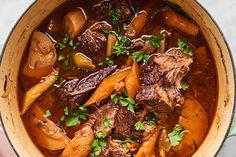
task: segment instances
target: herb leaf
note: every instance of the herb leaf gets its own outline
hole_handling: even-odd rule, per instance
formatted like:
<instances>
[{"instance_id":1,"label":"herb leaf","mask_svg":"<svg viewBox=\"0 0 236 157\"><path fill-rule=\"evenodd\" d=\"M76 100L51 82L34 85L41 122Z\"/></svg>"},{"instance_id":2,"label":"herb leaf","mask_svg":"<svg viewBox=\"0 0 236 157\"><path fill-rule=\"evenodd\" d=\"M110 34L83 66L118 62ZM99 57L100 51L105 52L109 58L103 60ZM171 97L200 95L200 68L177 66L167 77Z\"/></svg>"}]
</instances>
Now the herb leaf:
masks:
<instances>
[{"instance_id":1,"label":"herb leaf","mask_svg":"<svg viewBox=\"0 0 236 157\"><path fill-rule=\"evenodd\" d=\"M165 37L161 34L156 36L154 35L152 36L148 39L151 45L155 48L159 48L160 46L160 44L159 44L161 40L165 39L163 38Z\"/></svg>"},{"instance_id":2,"label":"herb leaf","mask_svg":"<svg viewBox=\"0 0 236 157\"><path fill-rule=\"evenodd\" d=\"M183 137L185 130L180 125L176 124L175 127L174 127L172 132L168 134L168 136L171 146L177 146L179 144Z\"/></svg>"},{"instance_id":3,"label":"herb leaf","mask_svg":"<svg viewBox=\"0 0 236 157\"><path fill-rule=\"evenodd\" d=\"M48 117L52 116L52 114L50 110L48 108L48 111L47 109L45 113L46 117Z\"/></svg>"},{"instance_id":4,"label":"herb leaf","mask_svg":"<svg viewBox=\"0 0 236 157\"><path fill-rule=\"evenodd\" d=\"M64 49L65 48L67 43L69 40L70 39L68 35L66 34L64 38L63 37L62 42L58 43L57 46L60 50Z\"/></svg>"},{"instance_id":5,"label":"herb leaf","mask_svg":"<svg viewBox=\"0 0 236 157\"><path fill-rule=\"evenodd\" d=\"M120 98L120 102L122 106L127 107L127 109L133 113L135 113L134 109L134 105L136 105L136 101L135 103L134 99L130 98L126 98L122 96Z\"/></svg>"},{"instance_id":6,"label":"herb leaf","mask_svg":"<svg viewBox=\"0 0 236 157\"><path fill-rule=\"evenodd\" d=\"M189 89L189 85L187 83L183 82L181 82L180 86L181 84L181 88L184 92L185 91Z\"/></svg>"},{"instance_id":7,"label":"herb leaf","mask_svg":"<svg viewBox=\"0 0 236 157\"><path fill-rule=\"evenodd\" d=\"M72 127L77 125L79 120L79 117L71 117L66 123L66 127Z\"/></svg>"},{"instance_id":8,"label":"herb leaf","mask_svg":"<svg viewBox=\"0 0 236 157\"><path fill-rule=\"evenodd\" d=\"M97 135L96 133L97 139L93 140L92 144L91 145L91 149L92 149L90 153L90 157L92 157L99 156L102 152L102 151L107 145L106 141L105 140L106 135L105 132L100 132L102 131L98 132Z\"/></svg>"},{"instance_id":9,"label":"herb leaf","mask_svg":"<svg viewBox=\"0 0 236 157\"><path fill-rule=\"evenodd\" d=\"M117 94L113 94L110 96L112 103L116 105L117 104L119 99Z\"/></svg>"},{"instance_id":10,"label":"herb leaf","mask_svg":"<svg viewBox=\"0 0 236 157\"><path fill-rule=\"evenodd\" d=\"M123 11L119 9L115 10L117 11L111 10L110 9L109 14L111 17L112 18L111 21L113 24L117 24L119 21L119 20L123 18Z\"/></svg>"},{"instance_id":11,"label":"herb leaf","mask_svg":"<svg viewBox=\"0 0 236 157\"><path fill-rule=\"evenodd\" d=\"M188 56L192 57L193 55L192 51L186 43L186 41L187 40L181 39L179 40L178 41L178 46L183 53Z\"/></svg>"},{"instance_id":12,"label":"herb leaf","mask_svg":"<svg viewBox=\"0 0 236 157\"><path fill-rule=\"evenodd\" d=\"M129 55L129 51L124 47L128 46L131 42L130 43L130 39L126 38L128 37L122 36L117 39L119 39L115 44L113 47L113 51L114 49L113 54L115 54L116 56L123 55Z\"/></svg>"},{"instance_id":13,"label":"herb leaf","mask_svg":"<svg viewBox=\"0 0 236 157\"><path fill-rule=\"evenodd\" d=\"M112 58L108 57L106 57L105 61L98 63L98 66L103 66L104 64L104 63L108 65L109 66L115 65L114 64L114 60L113 62Z\"/></svg>"},{"instance_id":14,"label":"herb leaf","mask_svg":"<svg viewBox=\"0 0 236 157\"><path fill-rule=\"evenodd\" d=\"M151 114L150 112L146 118L147 121L150 126L154 128L156 127L157 119L156 112L151 112Z\"/></svg>"},{"instance_id":15,"label":"herb leaf","mask_svg":"<svg viewBox=\"0 0 236 157\"><path fill-rule=\"evenodd\" d=\"M65 56L63 54L59 54L58 59L56 60L61 61L65 60Z\"/></svg>"},{"instance_id":16,"label":"herb leaf","mask_svg":"<svg viewBox=\"0 0 236 157\"><path fill-rule=\"evenodd\" d=\"M140 131L144 131L145 129L145 128L144 124L140 121L139 121L137 122L136 122L134 126L135 126L135 130Z\"/></svg>"},{"instance_id":17,"label":"herb leaf","mask_svg":"<svg viewBox=\"0 0 236 157\"><path fill-rule=\"evenodd\" d=\"M134 52L132 55L133 60L137 62L143 61L141 62L146 63L150 57L149 55L145 54L144 54L140 51L136 51L138 52Z\"/></svg>"},{"instance_id":18,"label":"herb leaf","mask_svg":"<svg viewBox=\"0 0 236 157\"><path fill-rule=\"evenodd\" d=\"M106 117L105 118L103 122L104 126L108 128L111 128L112 126L112 124L110 120Z\"/></svg>"}]
</instances>

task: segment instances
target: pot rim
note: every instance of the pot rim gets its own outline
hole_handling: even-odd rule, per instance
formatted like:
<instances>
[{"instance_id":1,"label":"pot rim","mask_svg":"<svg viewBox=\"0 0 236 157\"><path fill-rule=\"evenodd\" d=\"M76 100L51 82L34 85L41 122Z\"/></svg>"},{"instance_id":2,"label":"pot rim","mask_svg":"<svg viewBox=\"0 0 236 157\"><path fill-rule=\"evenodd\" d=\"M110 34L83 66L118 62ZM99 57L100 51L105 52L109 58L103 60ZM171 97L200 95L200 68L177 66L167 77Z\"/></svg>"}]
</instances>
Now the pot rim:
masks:
<instances>
[{"instance_id":1,"label":"pot rim","mask_svg":"<svg viewBox=\"0 0 236 157\"><path fill-rule=\"evenodd\" d=\"M232 66L234 79L233 80L235 84L236 82L236 74L235 63L233 59L232 52L226 39L220 27L213 17L201 3L197 1L195 1L201 8L202 9L204 10L213 22L217 28L217 29L222 37L224 42L225 43L229 53L231 64L232 62ZM2 61L2 60L5 50L5 49L10 38L10 37L17 26L18 24L22 19L25 15L32 7L37 1L37 0L33 2L32 2L21 15L18 19L17 21L11 29L11 30L8 35L1 52L0 57L0 66ZM236 108L236 94L235 94L233 99L233 109L231 115L230 122L227 131L224 136L224 138L221 143L219 147L216 152L215 156L217 155L225 142L228 136L228 134L230 131L231 126L233 121L234 116L234 112ZM16 156L20 157L19 153L17 152L10 139L7 132L2 119L1 112L0 114L0 121L2 125L3 130L9 143L16 155ZM234 90L236 91L236 83L234 86Z\"/></svg>"}]
</instances>

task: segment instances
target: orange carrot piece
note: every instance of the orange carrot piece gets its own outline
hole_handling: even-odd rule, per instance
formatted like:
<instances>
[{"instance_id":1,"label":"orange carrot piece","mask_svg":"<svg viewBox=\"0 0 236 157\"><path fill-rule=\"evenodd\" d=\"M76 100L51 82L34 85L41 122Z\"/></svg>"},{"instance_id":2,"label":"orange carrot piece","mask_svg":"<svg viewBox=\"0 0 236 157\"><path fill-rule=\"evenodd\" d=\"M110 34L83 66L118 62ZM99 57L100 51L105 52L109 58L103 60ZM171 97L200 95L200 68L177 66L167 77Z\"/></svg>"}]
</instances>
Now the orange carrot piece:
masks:
<instances>
[{"instance_id":1,"label":"orange carrot piece","mask_svg":"<svg viewBox=\"0 0 236 157\"><path fill-rule=\"evenodd\" d=\"M134 61L132 67L130 74L126 77L125 82L125 86L127 90L128 96L128 97L133 98L134 98L140 86L139 74L139 70L137 62Z\"/></svg>"},{"instance_id":2,"label":"orange carrot piece","mask_svg":"<svg viewBox=\"0 0 236 157\"><path fill-rule=\"evenodd\" d=\"M140 33L143 29L144 25L145 26L147 19L147 15L146 11L142 10L143 11L140 11L136 17L134 17L130 24L129 24L127 29L125 33L125 37L126 36L132 39L136 38Z\"/></svg>"},{"instance_id":3,"label":"orange carrot piece","mask_svg":"<svg viewBox=\"0 0 236 157\"><path fill-rule=\"evenodd\" d=\"M125 79L128 74L129 74L131 70L130 68L127 68L123 70L108 77L102 81L102 82L93 94L85 104L86 106L90 105L94 103L98 103L97 104L102 100L108 97L112 94L115 89L115 84Z\"/></svg>"},{"instance_id":4,"label":"orange carrot piece","mask_svg":"<svg viewBox=\"0 0 236 157\"><path fill-rule=\"evenodd\" d=\"M168 26L174 27L173 28L185 33L192 36L196 36L197 35L199 31L199 27L189 20L183 16L179 14L175 11L173 10L169 7L166 7L162 10L163 20Z\"/></svg>"}]
</instances>

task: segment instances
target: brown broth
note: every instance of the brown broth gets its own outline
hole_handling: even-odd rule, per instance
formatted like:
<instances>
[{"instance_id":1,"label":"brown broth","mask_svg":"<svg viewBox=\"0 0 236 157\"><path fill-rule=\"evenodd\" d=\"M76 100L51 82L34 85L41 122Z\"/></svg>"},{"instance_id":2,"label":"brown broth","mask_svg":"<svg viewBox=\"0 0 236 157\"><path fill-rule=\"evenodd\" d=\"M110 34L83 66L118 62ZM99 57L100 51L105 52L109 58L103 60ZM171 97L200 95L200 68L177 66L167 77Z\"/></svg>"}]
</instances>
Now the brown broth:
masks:
<instances>
[{"instance_id":1,"label":"brown broth","mask_svg":"<svg viewBox=\"0 0 236 157\"><path fill-rule=\"evenodd\" d=\"M161 30L165 29L173 32L172 35L167 41L168 49L177 45L178 39L185 38L192 45L194 57L194 61L188 74L183 80L188 83L190 87L186 92L183 92L184 96L190 95L195 98L201 103L208 114L208 118L210 123L214 113L217 100L217 77L214 62L207 44L201 31L196 37L189 37L179 32L175 31L161 22L160 18L156 17L148 20L146 26L140 35L159 34ZM63 39L65 33L62 26L62 20L65 15L70 9L78 7L83 8L90 21L95 21L91 7L99 2L96 0L71 0L64 4L53 12L40 26L38 30L49 34L54 40L59 41ZM51 87L33 104L37 104L45 110L50 109L53 114L50 118L54 123L60 125L60 118L64 113L63 109L64 109L66 104L63 104L57 99L55 87ZM18 90L20 109L24 93L31 87L39 81L39 80L32 79L22 75L22 70L26 60L28 52L28 48L27 47L22 63L21 70L19 76ZM152 0L147 1L145 0L138 0L140 1L130 0L134 8L140 10L143 8L148 9L151 14L166 5L166 4L159 0L156 1ZM75 65L72 65L72 70L60 70L60 78L76 77L82 79L94 71L90 71L78 70ZM62 151L49 151L39 146L38 147L46 157L57 157ZM80 125L70 128L64 128L69 138L73 138L74 134L81 127ZM104 54L91 58L96 65L105 59L105 49ZM47 28L51 19L54 19L56 26L55 28L56 32L49 32ZM122 57L115 58L115 62L120 68L125 62L127 57ZM195 50L200 47L207 47L208 53L204 55L199 55ZM28 114L26 113L22 118L27 130L27 122ZM71 53L69 48L67 48L59 52L65 54ZM177 121L176 115L168 120L173 123ZM91 22L88 22L85 27L86 30L91 25ZM62 63L56 63L56 66L63 66ZM169 156L175 156L171 152ZM33 137L32 140L34 142Z\"/></svg>"}]
</instances>

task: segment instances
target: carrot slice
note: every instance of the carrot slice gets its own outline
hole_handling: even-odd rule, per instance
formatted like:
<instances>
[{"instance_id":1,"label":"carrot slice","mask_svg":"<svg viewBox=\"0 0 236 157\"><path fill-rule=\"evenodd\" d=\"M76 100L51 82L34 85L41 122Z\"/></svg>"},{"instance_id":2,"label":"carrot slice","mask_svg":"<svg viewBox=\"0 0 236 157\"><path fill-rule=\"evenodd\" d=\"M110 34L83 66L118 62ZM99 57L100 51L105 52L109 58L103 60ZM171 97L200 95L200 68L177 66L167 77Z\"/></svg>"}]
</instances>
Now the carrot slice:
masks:
<instances>
[{"instance_id":1,"label":"carrot slice","mask_svg":"<svg viewBox=\"0 0 236 157\"><path fill-rule=\"evenodd\" d=\"M86 106L93 104L93 103L97 103L97 104L102 100L108 97L112 94L115 89L115 84L125 79L128 74L129 74L131 70L130 68L127 68L123 70L108 77L102 81L102 82L93 94L85 104Z\"/></svg>"},{"instance_id":2,"label":"carrot slice","mask_svg":"<svg viewBox=\"0 0 236 157\"><path fill-rule=\"evenodd\" d=\"M197 35L199 31L199 27L189 20L183 16L179 14L175 11L170 8L171 7L167 7L162 10L163 16L163 21L169 26L173 27L173 28L185 33L192 36L196 36Z\"/></svg>"},{"instance_id":3,"label":"carrot slice","mask_svg":"<svg viewBox=\"0 0 236 157\"><path fill-rule=\"evenodd\" d=\"M128 97L133 98L134 98L140 86L139 74L139 70L137 62L134 61L132 67L131 71L127 77L126 76L125 82L125 86L127 90L128 94Z\"/></svg>"},{"instance_id":4,"label":"carrot slice","mask_svg":"<svg viewBox=\"0 0 236 157\"><path fill-rule=\"evenodd\" d=\"M146 11L142 10L144 11L140 11L136 17L134 17L130 24L129 24L127 29L125 33L125 37L126 36L132 39L136 38L140 33L143 29L144 25L145 26L147 19L147 15Z\"/></svg>"}]
</instances>

